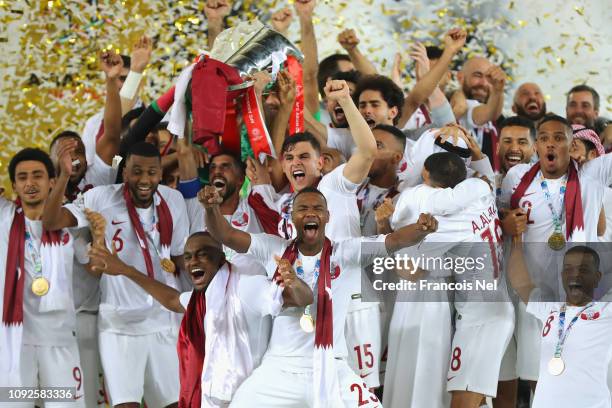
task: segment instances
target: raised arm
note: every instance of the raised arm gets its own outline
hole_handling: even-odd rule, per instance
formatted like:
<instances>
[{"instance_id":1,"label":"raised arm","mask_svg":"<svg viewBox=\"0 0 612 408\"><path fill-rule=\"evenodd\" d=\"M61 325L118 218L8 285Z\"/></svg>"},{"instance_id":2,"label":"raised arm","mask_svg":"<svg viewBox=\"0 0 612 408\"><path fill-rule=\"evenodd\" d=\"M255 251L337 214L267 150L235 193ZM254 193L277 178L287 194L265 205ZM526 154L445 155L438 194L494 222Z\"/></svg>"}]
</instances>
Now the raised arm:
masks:
<instances>
[{"instance_id":1,"label":"raised arm","mask_svg":"<svg viewBox=\"0 0 612 408\"><path fill-rule=\"evenodd\" d=\"M278 90L278 94L280 102L280 106L278 112L273 120L271 137L273 142L274 148L277 153L280 152L287 133L288 124L293 108L296 96L296 84L287 71L283 70L277 75Z\"/></svg>"},{"instance_id":2,"label":"raised arm","mask_svg":"<svg viewBox=\"0 0 612 408\"><path fill-rule=\"evenodd\" d=\"M111 165L114 156L118 153L120 141L122 112L121 111L121 99L119 94L121 85L119 80L119 76L123 67L121 56L111 51L103 52L100 58L101 62L101 66L106 75L106 98L104 112L104 132L100 139L96 142L96 153L107 165Z\"/></svg>"},{"instance_id":3,"label":"raised arm","mask_svg":"<svg viewBox=\"0 0 612 408\"><path fill-rule=\"evenodd\" d=\"M233 228L227 220L221 213L219 207L222 202L222 199L214 186L206 185L198 194L198 198L204 207L206 224L208 230L212 236L223 244L239 253L246 253L251 245L251 237L249 233Z\"/></svg>"},{"instance_id":4,"label":"raised arm","mask_svg":"<svg viewBox=\"0 0 612 408\"><path fill-rule=\"evenodd\" d=\"M228 0L207 0L204 11L208 22L208 49L212 50L216 38L224 28L224 18L230 14L231 4Z\"/></svg>"},{"instance_id":5,"label":"raised arm","mask_svg":"<svg viewBox=\"0 0 612 408\"><path fill-rule=\"evenodd\" d=\"M313 12L316 5L316 0L295 0L294 7L299 18L300 28L300 37L301 35L300 48L304 55L303 67L304 105L312 112L317 112L319 108L319 101L317 77L318 69L318 52L313 20Z\"/></svg>"},{"instance_id":6,"label":"raised arm","mask_svg":"<svg viewBox=\"0 0 612 408\"><path fill-rule=\"evenodd\" d=\"M121 261L116 254L111 253L105 246L100 246L94 245L89 252L91 270L95 273L104 273L110 275L122 275L128 278L137 284L166 308L171 311L184 314L185 310L180 302L180 293L174 289L156 280L149 277L145 274L130 266Z\"/></svg>"},{"instance_id":7,"label":"raised arm","mask_svg":"<svg viewBox=\"0 0 612 408\"><path fill-rule=\"evenodd\" d=\"M377 71L373 64L368 60L366 56L362 54L358 47L359 39L353 29L347 29L338 34L338 41L340 44L347 52L351 61L355 67L355 69L363 75L373 75L377 74Z\"/></svg>"},{"instance_id":8,"label":"raised arm","mask_svg":"<svg viewBox=\"0 0 612 408\"><path fill-rule=\"evenodd\" d=\"M376 154L377 148L376 141L371 130L350 96L349 88L346 82L341 80L329 80L324 88L328 99L336 100L343 110L349 126L356 149L347 163L343 171L343 176L351 182L357 184L362 183L366 178Z\"/></svg>"},{"instance_id":9,"label":"raised arm","mask_svg":"<svg viewBox=\"0 0 612 408\"><path fill-rule=\"evenodd\" d=\"M420 214L420 215L416 223L405 226L385 236L385 245L388 253L391 254L403 248L415 245L422 241L427 235L436 231L438 226L437 220L432 216L428 214Z\"/></svg>"},{"instance_id":10,"label":"raised arm","mask_svg":"<svg viewBox=\"0 0 612 408\"><path fill-rule=\"evenodd\" d=\"M284 288L282 293L283 297L283 307L304 307L313 303L314 299L313 291L305 282L298 278L290 262L285 259L281 259L278 255L274 255L275 260L277 263L280 276L278 280L281 287ZM298 259L295 264L300 268L301 264Z\"/></svg>"},{"instance_id":11,"label":"raised arm","mask_svg":"<svg viewBox=\"0 0 612 408\"><path fill-rule=\"evenodd\" d=\"M66 189L72 172L72 165L71 152L77 147L77 141L72 139L59 140L57 153L59 170L59 176L55 179L55 183L45 203L42 219L43 226L46 230L53 231L77 226L77 219L73 216L71 212L62 206Z\"/></svg>"},{"instance_id":12,"label":"raised arm","mask_svg":"<svg viewBox=\"0 0 612 408\"><path fill-rule=\"evenodd\" d=\"M491 66L486 74L487 79L491 85L489 87L489 96L487 102L476 107L472 111L472 120L474 124L479 126L491 121L495 121L501 114L503 108L504 98L504 90L506 75L500 67L496 66Z\"/></svg>"},{"instance_id":13,"label":"raised arm","mask_svg":"<svg viewBox=\"0 0 612 408\"><path fill-rule=\"evenodd\" d=\"M143 84L142 74L150 61L152 52L152 40L146 36L142 36L135 44L130 57L130 72L121 90L121 108L122 116L132 110L138 98L138 94Z\"/></svg>"},{"instance_id":14,"label":"raised arm","mask_svg":"<svg viewBox=\"0 0 612 408\"><path fill-rule=\"evenodd\" d=\"M415 86L406 97L402 111L402 115L398 124L399 127L403 127L418 107L428 99L446 72L451 61L455 54L460 51L465 43L466 35L465 31L458 29L452 29L444 36L444 51L437 64L434 65Z\"/></svg>"},{"instance_id":15,"label":"raised arm","mask_svg":"<svg viewBox=\"0 0 612 408\"><path fill-rule=\"evenodd\" d=\"M527 304L531 293L535 286L530 277L524 257L523 250L523 245L521 235L517 235L512 237L512 247L508 267L508 275L511 285L525 304Z\"/></svg>"}]
</instances>

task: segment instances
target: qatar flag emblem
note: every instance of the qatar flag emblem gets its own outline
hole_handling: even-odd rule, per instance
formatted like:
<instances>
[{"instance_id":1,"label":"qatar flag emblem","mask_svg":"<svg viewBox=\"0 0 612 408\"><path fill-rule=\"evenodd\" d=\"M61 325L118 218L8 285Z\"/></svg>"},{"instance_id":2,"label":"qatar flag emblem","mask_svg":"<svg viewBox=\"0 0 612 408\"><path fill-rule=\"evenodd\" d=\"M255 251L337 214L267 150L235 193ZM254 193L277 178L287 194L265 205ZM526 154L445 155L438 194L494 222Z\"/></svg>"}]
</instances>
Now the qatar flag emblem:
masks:
<instances>
[{"instance_id":1,"label":"qatar flag emblem","mask_svg":"<svg viewBox=\"0 0 612 408\"><path fill-rule=\"evenodd\" d=\"M335 262L331 262L330 267L330 276L332 280L337 278L340 274L340 267Z\"/></svg>"},{"instance_id":2,"label":"qatar flag emblem","mask_svg":"<svg viewBox=\"0 0 612 408\"><path fill-rule=\"evenodd\" d=\"M582 315L580 316L582 320L597 320L600 316L600 312L588 311L586 311L580 314Z\"/></svg>"}]
</instances>

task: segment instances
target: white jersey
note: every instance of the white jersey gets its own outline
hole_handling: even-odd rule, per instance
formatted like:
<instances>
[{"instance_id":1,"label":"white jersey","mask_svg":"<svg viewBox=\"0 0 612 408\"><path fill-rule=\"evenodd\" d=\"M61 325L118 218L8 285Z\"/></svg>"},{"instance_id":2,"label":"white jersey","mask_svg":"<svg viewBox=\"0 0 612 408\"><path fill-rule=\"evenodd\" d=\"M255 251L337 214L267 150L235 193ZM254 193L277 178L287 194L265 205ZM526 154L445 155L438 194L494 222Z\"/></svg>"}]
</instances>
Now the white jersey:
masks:
<instances>
[{"instance_id":1,"label":"white jersey","mask_svg":"<svg viewBox=\"0 0 612 408\"><path fill-rule=\"evenodd\" d=\"M597 242L597 225L601 208L603 203L604 186L612 184L612 155L605 155L587 162L578 172L582 202L584 228L587 242ZM524 209L528 214L527 229L523 236L523 242L546 242L554 230L553 218L544 193L541 186L541 172L534 179L519 201L519 207ZM509 208L512 194L518 186L522 177L532 166L528 164L518 164L511 168L504 179L502 184L501 203ZM557 212L563 215L561 225L564 236L566 231L565 212L565 207L559 208L559 196L562 179L546 180L553 204Z\"/></svg>"},{"instance_id":2,"label":"white jersey","mask_svg":"<svg viewBox=\"0 0 612 408\"><path fill-rule=\"evenodd\" d=\"M241 307L236 309L244 314L244 320L247 326L247 338L250 348L253 368L258 366L268 346L272 321L269 315L271 299L269 292L270 282L267 278L265 269L249 255L238 254L233 259L231 272L239 275L237 294L239 298ZM209 334L214 326L210 313L206 313L204 319L204 323L206 338L215 338ZM193 291L188 291L180 294L180 303L186 310Z\"/></svg>"},{"instance_id":3,"label":"white jersey","mask_svg":"<svg viewBox=\"0 0 612 408\"><path fill-rule=\"evenodd\" d=\"M342 153L346 160L348 161L356 148L356 146L351 134L350 128L337 128L327 127L327 146L338 150Z\"/></svg>"},{"instance_id":4,"label":"white jersey","mask_svg":"<svg viewBox=\"0 0 612 408\"><path fill-rule=\"evenodd\" d=\"M359 185L348 180L343 174L346 163L337 167L332 171L322 177L317 187L320 192L325 196L330 216L325 232L330 239L337 241L361 236L359 211L357 206L356 195ZM289 239L296 238L295 228L291 220L291 216L294 193L287 193L279 196L270 185L254 185L251 193L262 195L267 206L278 212L280 216L278 231L279 236Z\"/></svg>"},{"instance_id":5,"label":"white jersey","mask_svg":"<svg viewBox=\"0 0 612 408\"><path fill-rule=\"evenodd\" d=\"M461 317L457 323L463 326L479 325L506 315L508 297L504 279L500 279L503 262L502 232L494 196L486 182L479 179L467 179L452 190L435 188L425 185L421 185L404 191L400 196L391 223L394 229L415 222L421 213L435 214L438 221L438 231L427 236L419 246L409 248L407 252L414 256L419 256L436 258L441 257L454 259L458 261L471 258L476 262L472 267L456 264L455 270L443 270L431 261L429 267L422 267L436 277L450 276L451 271L457 283L472 283L474 290L459 290L455 292L455 307ZM484 281L491 283L495 281L498 285L495 291L476 290L475 283Z\"/></svg>"},{"instance_id":6,"label":"white jersey","mask_svg":"<svg viewBox=\"0 0 612 408\"><path fill-rule=\"evenodd\" d=\"M85 146L86 158L88 163L94 163L95 158L96 154L96 138L100 131L102 124L104 116L104 110L102 110L92 116L87 120L81 136L83 142Z\"/></svg>"},{"instance_id":7,"label":"white jersey","mask_svg":"<svg viewBox=\"0 0 612 408\"><path fill-rule=\"evenodd\" d=\"M420 105L416 111L412 115L406 123L402 130L414 130L423 127L432 123L427 109L424 105Z\"/></svg>"},{"instance_id":8,"label":"white jersey","mask_svg":"<svg viewBox=\"0 0 612 408\"><path fill-rule=\"evenodd\" d=\"M609 366L612 361L612 304L608 302L595 302L593 306L583 312L573 326L566 339L562 352L562 358L565 363L565 370L561 375L553 376L548 371L548 363L554 355L559 336L559 314L562 302L542 302L540 289L534 289L531 294L526 311L539 319L543 324L541 335L540 371L532 408L546 408L550 407L569 408L579 407L584 408L607 408L611 406L610 393L606 381ZM584 308L568 306L566 312L564 330L567 330L569 323Z\"/></svg>"},{"instance_id":9,"label":"white jersey","mask_svg":"<svg viewBox=\"0 0 612 408\"><path fill-rule=\"evenodd\" d=\"M607 187L604 189L603 204L603 208L605 215L606 228L605 232L603 236L599 237L599 242L612 242L612 188Z\"/></svg>"},{"instance_id":10,"label":"white jersey","mask_svg":"<svg viewBox=\"0 0 612 408\"><path fill-rule=\"evenodd\" d=\"M476 125L473 120L473 112L475 108L482 104L476 100L467 99L468 110L459 120L459 124L468 130L475 138L481 148L482 148L485 139L497 139L497 131L493 123L490 121L482 125Z\"/></svg>"},{"instance_id":11,"label":"white jersey","mask_svg":"<svg viewBox=\"0 0 612 408\"><path fill-rule=\"evenodd\" d=\"M156 333L175 327L175 321L173 314L164 308L136 284L124 276L115 276L103 274L100 281L101 297L99 313L99 330L134 335ZM136 233L132 227L123 195L123 184L97 187L85 193L80 200L66 206L78 221L78 227L88 226L84 211L85 207L100 213L107 219L106 242L113 245L120 259L127 264L146 274L147 270ZM181 256L188 233L188 225L187 214L183 198L178 191L159 185L157 190L165 200L171 213L173 226L170 252L172 256ZM144 230L148 231L149 249L156 279L172 287L177 287L177 278L161 269L159 235L155 223L156 212L153 205L147 209L137 208Z\"/></svg>"},{"instance_id":12,"label":"white jersey","mask_svg":"<svg viewBox=\"0 0 612 408\"><path fill-rule=\"evenodd\" d=\"M364 236L371 236L377 234L377 230L375 216L376 209L383 203L386 198L390 198L395 203L399 197L399 193L396 186L389 188L382 188L374 185L367 181L361 186L357 192L357 202L360 213L360 220L361 234Z\"/></svg>"},{"instance_id":13,"label":"white jersey","mask_svg":"<svg viewBox=\"0 0 612 408\"><path fill-rule=\"evenodd\" d=\"M76 321L74 308L70 304L66 309L40 313L41 297L34 295L31 289L33 280L36 276L34 269L35 264L34 257L27 243L24 245L25 257L24 261L25 273L23 304L23 331L22 344L37 346L70 346L74 344L75 340ZM0 267L1 279L4 283L10 231L15 211L15 204L0 197L0 217L3 221L0 226ZM70 233L64 230L61 239L61 246L64 265L61 269L66 280L70 282L72 278L72 268L74 249L74 242ZM26 230L33 238L33 245L36 250L40 251L42 232L42 221L34 221L26 218ZM72 303L72 291L68 284L68 296ZM46 265L42 264L42 273L44 277ZM0 302L4 297L3 291L0 295ZM40 252L36 255L40 256Z\"/></svg>"},{"instance_id":14,"label":"white jersey","mask_svg":"<svg viewBox=\"0 0 612 408\"><path fill-rule=\"evenodd\" d=\"M337 358L344 358L347 354L346 343L344 333L345 323L351 292L350 288L354 286L353 280L360 280L361 272L361 247L364 242L381 242L376 247L380 253L375 253L371 256L387 256L384 247L384 235L372 238L358 238L332 243L333 248L330 260L330 272L332 276L333 310L334 352ZM307 333L300 329L299 321L305 308L285 307L274 320L270 341L266 356L273 357L280 357L287 361L288 370L295 370L299 372L306 372L312 370L314 342L315 332ZM251 236L251 243L249 252L265 266L268 276L272 277L276 270L274 255L282 256L290 242L280 237L268 234L256 234ZM302 280L313 287L316 295L316 284L313 280L315 265L320 255L312 256L298 255L302 262L304 273ZM311 308L312 315L316 317L316 302Z\"/></svg>"}]
</instances>

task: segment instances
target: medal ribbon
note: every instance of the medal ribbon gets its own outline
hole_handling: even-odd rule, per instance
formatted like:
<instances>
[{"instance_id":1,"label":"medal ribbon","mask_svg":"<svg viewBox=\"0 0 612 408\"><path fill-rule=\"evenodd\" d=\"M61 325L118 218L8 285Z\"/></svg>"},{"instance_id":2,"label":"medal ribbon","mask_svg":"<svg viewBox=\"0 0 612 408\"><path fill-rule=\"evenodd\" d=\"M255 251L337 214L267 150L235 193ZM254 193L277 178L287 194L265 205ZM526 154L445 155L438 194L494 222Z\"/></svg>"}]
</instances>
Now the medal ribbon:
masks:
<instances>
[{"instance_id":1,"label":"medal ribbon","mask_svg":"<svg viewBox=\"0 0 612 408\"><path fill-rule=\"evenodd\" d=\"M559 315L559 320L558 341L555 349L554 358L560 358L562 353L563 347L568 335L574 324L585 310L593 306L594 305L593 301L579 311L575 316L570 322L567 328L564 333L565 316L566 312L566 305L564 304L561 308Z\"/></svg>"},{"instance_id":2,"label":"medal ribbon","mask_svg":"<svg viewBox=\"0 0 612 408\"><path fill-rule=\"evenodd\" d=\"M42 277L42 265L40 253L40 248L36 249L34 245L32 235L29 231L25 231L25 241L28 247L28 248L32 255L35 265L34 270L36 278Z\"/></svg>"},{"instance_id":3,"label":"medal ribbon","mask_svg":"<svg viewBox=\"0 0 612 408\"><path fill-rule=\"evenodd\" d=\"M320 271L320 257L316 262L312 280L309 285L311 289L314 289L314 286L318 279ZM296 266L296 273L298 277L304 281L305 274L302 265ZM311 305L307 305L304 310L305 315L311 316L310 309ZM316 302L316 292L313 290L314 297Z\"/></svg>"},{"instance_id":4,"label":"medal ribbon","mask_svg":"<svg viewBox=\"0 0 612 408\"><path fill-rule=\"evenodd\" d=\"M566 190L567 179L565 175L560 189L559 197L561 212L558 214L553 205L552 200L552 196L549 190L546 180L542 176L540 185L547 201L547 203L553 218L554 232L561 233L562 229L561 224L562 215L562 211L564 207L564 198Z\"/></svg>"}]
</instances>

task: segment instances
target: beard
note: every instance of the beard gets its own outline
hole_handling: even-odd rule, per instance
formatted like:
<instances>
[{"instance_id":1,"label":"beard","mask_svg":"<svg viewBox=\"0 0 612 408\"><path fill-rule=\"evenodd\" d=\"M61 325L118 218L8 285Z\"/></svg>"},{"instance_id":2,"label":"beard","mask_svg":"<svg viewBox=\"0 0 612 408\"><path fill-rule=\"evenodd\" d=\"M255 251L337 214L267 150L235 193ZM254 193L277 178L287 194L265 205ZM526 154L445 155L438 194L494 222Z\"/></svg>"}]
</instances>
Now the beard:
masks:
<instances>
[{"instance_id":1,"label":"beard","mask_svg":"<svg viewBox=\"0 0 612 408\"><path fill-rule=\"evenodd\" d=\"M474 87L470 88L465 85L465 84L462 86L462 90L467 99L477 100L478 102L482 103L486 103L488 99L489 93L486 88L487 87ZM474 89L478 89L478 90L482 89L485 91L486 95L484 97L480 95L479 96L475 96L473 92Z\"/></svg>"},{"instance_id":2,"label":"beard","mask_svg":"<svg viewBox=\"0 0 612 408\"><path fill-rule=\"evenodd\" d=\"M535 113L531 113L527 111L521 106L516 105L516 113L518 116L525 117L535 122L539 120L543 117L544 117L547 111L546 103L544 102L539 112Z\"/></svg>"}]
</instances>

